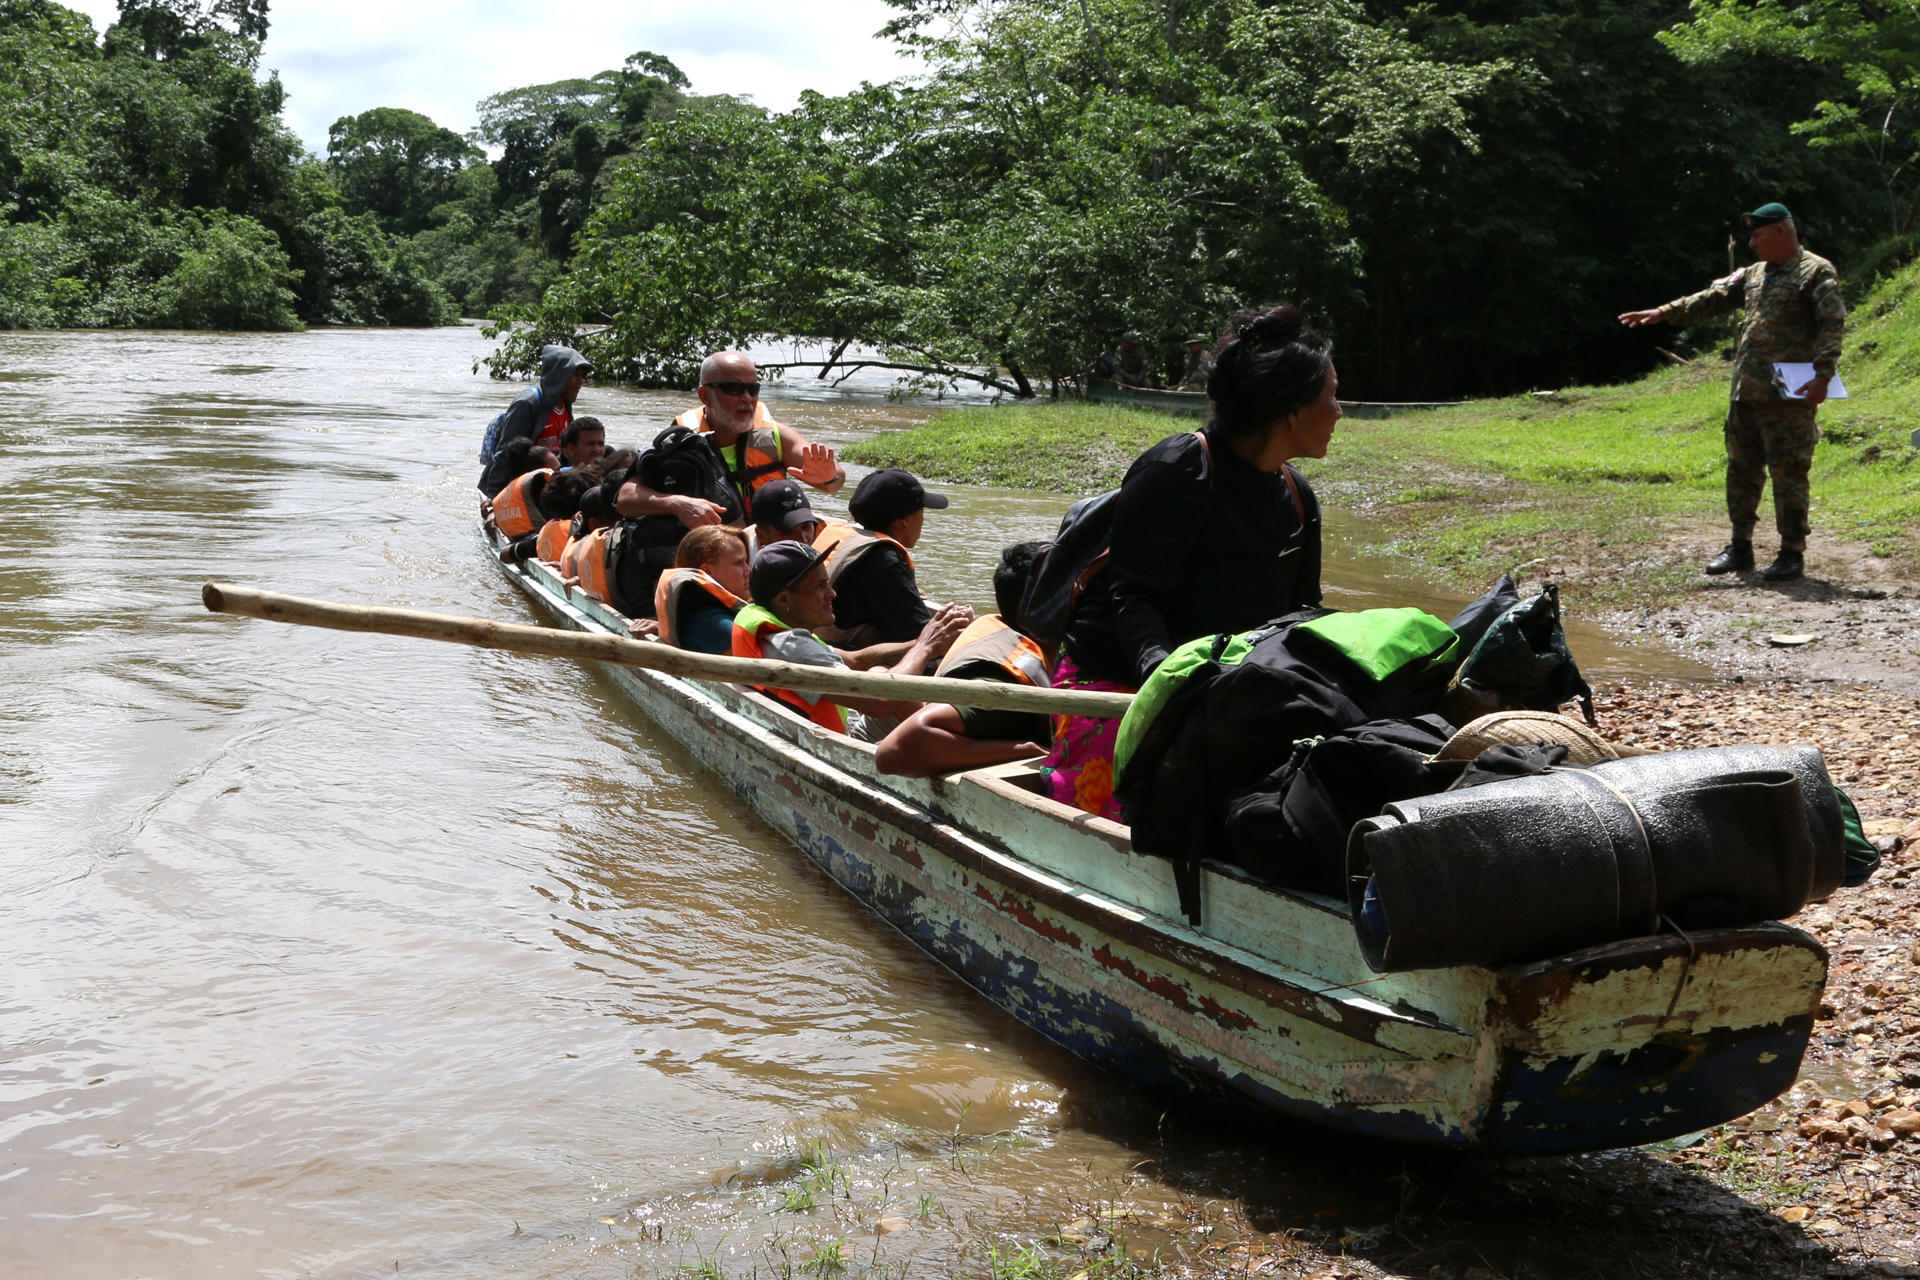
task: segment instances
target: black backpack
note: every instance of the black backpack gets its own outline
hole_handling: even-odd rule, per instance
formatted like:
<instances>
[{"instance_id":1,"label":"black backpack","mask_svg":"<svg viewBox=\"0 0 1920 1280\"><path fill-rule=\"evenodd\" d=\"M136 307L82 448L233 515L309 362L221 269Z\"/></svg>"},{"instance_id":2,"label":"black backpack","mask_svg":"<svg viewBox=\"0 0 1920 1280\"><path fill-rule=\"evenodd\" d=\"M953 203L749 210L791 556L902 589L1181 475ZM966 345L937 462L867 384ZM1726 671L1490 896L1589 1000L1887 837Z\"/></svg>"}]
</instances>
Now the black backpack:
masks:
<instances>
[{"instance_id":1,"label":"black backpack","mask_svg":"<svg viewBox=\"0 0 1920 1280\"><path fill-rule=\"evenodd\" d=\"M1054 541L1038 556L1030 570L1015 623L1016 627L1042 645L1055 645L1063 641L1075 608L1084 591L1105 568L1110 555L1112 526L1119 489L1076 501L1064 515ZM1283 474L1302 524L1306 516L1290 467ZM1206 481L1210 493L1214 482L1211 448L1204 433L1194 431L1207 455Z\"/></svg>"},{"instance_id":2,"label":"black backpack","mask_svg":"<svg viewBox=\"0 0 1920 1280\"><path fill-rule=\"evenodd\" d=\"M1039 555L1030 570L1015 623L1016 628L1043 645L1057 645L1065 634L1077 602L1089 583L1105 568L1109 556L1113 515L1119 489L1076 501L1063 517L1054 541Z\"/></svg>"},{"instance_id":3,"label":"black backpack","mask_svg":"<svg viewBox=\"0 0 1920 1280\"><path fill-rule=\"evenodd\" d=\"M746 513L723 462L705 435L689 427L675 425L662 430L636 464L637 477L643 485L661 494L693 496L713 501L724 508L722 523L742 524Z\"/></svg>"},{"instance_id":4,"label":"black backpack","mask_svg":"<svg viewBox=\"0 0 1920 1280\"><path fill-rule=\"evenodd\" d=\"M677 517L666 515L622 520L609 532L605 549L605 566L609 603L628 618L649 618L654 616L654 590L661 575L674 564L679 543L686 530Z\"/></svg>"},{"instance_id":5,"label":"black backpack","mask_svg":"<svg viewBox=\"0 0 1920 1280\"><path fill-rule=\"evenodd\" d=\"M675 515L655 515L622 520L608 536L606 570L611 605L630 618L653 617L655 587L661 575L673 565L686 528ZM629 477L657 493L700 497L722 505L724 523L739 524L744 513L724 465L705 435L689 427L675 425L662 430L636 463Z\"/></svg>"},{"instance_id":6,"label":"black backpack","mask_svg":"<svg viewBox=\"0 0 1920 1280\"><path fill-rule=\"evenodd\" d=\"M1344 897L1346 893L1346 850L1352 825L1377 814L1389 803L1444 790L1466 769L1462 762L1430 762L1453 733L1453 727L1435 714L1408 719L1375 720L1322 737L1295 741L1289 758L1265 778L1226 797L1225 839L1234 862L1267 882Z\"/></svg>"}]
</instances>

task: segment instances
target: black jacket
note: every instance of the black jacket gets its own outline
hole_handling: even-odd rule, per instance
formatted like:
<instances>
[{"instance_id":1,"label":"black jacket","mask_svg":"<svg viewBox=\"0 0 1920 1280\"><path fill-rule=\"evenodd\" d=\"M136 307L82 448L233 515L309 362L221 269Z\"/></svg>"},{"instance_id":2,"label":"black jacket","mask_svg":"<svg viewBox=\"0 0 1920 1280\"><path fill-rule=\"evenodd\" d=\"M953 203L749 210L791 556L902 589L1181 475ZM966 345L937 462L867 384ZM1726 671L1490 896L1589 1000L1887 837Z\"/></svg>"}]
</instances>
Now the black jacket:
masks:
<instances>
[{"instance_id":1,"label":"black jacket","mask_svg":"<svg viewBox=\"0 0 1920 1280\"><path fill-rule=\"evenodd\" d=\"M1317 498L1302 476L1292 473L1299 506L1282 475L1261 472L1234 453L1224 439L1209 431L1206 445L1191 431L1161 441L1135 460L1122 483L1113 518L1110 563L1082 597L1064 639L1067 652L1088 676L1138 686L1176 645L1203 635L1242 632L1321 600L1321 520Z\"/></svg>"}]
</instances>

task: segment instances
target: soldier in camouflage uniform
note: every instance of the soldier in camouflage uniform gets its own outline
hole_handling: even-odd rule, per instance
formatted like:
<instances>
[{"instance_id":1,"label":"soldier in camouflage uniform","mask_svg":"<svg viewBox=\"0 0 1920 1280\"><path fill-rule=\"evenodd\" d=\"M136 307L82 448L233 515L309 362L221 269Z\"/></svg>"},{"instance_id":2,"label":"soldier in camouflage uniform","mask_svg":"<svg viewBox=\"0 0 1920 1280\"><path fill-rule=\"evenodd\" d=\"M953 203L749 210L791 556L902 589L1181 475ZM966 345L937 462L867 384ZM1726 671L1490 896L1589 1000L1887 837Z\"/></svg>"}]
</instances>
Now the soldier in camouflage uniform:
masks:
<instances>
[{"instance_id":1,"label":"soldier in camouflage uniform","mask_svg":"<svg viewBox=\"0 0 1920 1280\"><path fill-rule=\"evenodd\" d=\"M1825 400L1841 352L1846 312L1832 263L1801 248L1792 216L1783 204L1769 203L1741 218L1759 261L1716 281L1706 289L1658 308L1621 314L1620 321L1631 327L1663 322L1680 325L1744 308L1745 318L1735 358L1729 411L1725 428L1727 455L1727 502L1732 531L1731 544L1705 567L1710 575L1754 568L1752 537L1765 480L1771 473L1781 552L1762 574L1773 581L1801 576L1808 533L1809 471L1817 437L1816 406ZM1802 388L1783 388L1774 364L1812 362L1815 377Z\"/></svg>"}]
</instances>

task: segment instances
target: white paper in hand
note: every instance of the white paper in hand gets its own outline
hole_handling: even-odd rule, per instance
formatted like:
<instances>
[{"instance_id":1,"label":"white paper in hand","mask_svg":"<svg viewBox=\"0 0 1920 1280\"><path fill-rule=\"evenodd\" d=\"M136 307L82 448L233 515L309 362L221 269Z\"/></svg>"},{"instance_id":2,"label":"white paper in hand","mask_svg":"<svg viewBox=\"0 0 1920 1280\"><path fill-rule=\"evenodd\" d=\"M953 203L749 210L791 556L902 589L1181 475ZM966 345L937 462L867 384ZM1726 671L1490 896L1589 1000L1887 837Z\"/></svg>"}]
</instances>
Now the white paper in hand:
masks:
<instances>
[{"instance_id":1,"label":"white paper in hand","mask_svg":"<svg viewBox=\"0 0 1920 1280\"><path fill-rule=\"evenodd\" d=\"M1815 376L1814 366L1810 363L1777 362L1773 365L1774 373L1773 383L1785 399L1804 399L1806 386ZM1848 399L1848 394L1837 372L1828 385L1827 400Z\"/></svg>"}]
</instances>

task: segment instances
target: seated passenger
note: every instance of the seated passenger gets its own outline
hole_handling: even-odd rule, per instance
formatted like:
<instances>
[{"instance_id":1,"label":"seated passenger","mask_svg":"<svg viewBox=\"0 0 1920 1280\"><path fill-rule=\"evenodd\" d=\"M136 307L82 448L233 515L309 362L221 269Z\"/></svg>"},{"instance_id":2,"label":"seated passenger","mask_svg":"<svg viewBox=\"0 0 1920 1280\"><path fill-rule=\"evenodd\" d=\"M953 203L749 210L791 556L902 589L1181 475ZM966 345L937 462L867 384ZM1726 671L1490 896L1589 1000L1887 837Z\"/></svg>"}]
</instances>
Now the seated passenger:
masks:
<instances>
[{"instance_id":1,"label":"seated passenger","mask_svg":"<svg viewBox=\"0 0 1920 1280\"><path fill-rule=\"evenodd\" d=\"M812 545L824 523L813 510L803 490L792 480L782 478L767 482L755 492L751 510L754 526L749 532L749 554L781 541L792 541Z\"/></svg>"},{"instance_id":2,"label":"seated passenger","mask_svg":"<svg viewBox=\"0 0 1920 1280\"><path fill-rule=\"evenodd\" d=\"M903 470L890 468L872 472L860 482L848 507L857 524L829 523L816 538L813 545L827 557L828 573L834 592L834 623L844 641L851 645L904 641L920 633L931 613L918 587L910 550L920 540L926 510L947 508L947 495L927 491L916 477Z\"/></svg>"},{"instance_id":3,"label":"seated passenger","mask_svg":"<svg viewBox=\"0 0 1920 1280\"><path fill-rule=\"evenodd\" d=\"M1039 713L969 707L930 702L908 717L878 744L875 761L881 773L924 777L1042 755L1051 737L1051 717ZM961 633L938 668L939 676L1050 687L1050 655L1005 620L1016 616L1029 574L1047 543L1027 542L1004 548L993 578L998 613L980 616Z\"/></svg>"},{"instance_id":4,"label":"seated passenger","mask_svg":"<svg viewBox=\"0 0 1920 1280\"><path fill-rule=\"evenodd\" d=\"M749 593L746 533L730 526L705 526L688 532L679 545L674 567L661 576L655 591L655 613L660 639L683 649L720 655L732 654L732 622Z\"/></svg>"},{"instance_id":5,"label":"seated passenger","mask_svg":"<svg viewBox=\"0 0 1920 1280\"><path fill-rule=\"evenodd\" d=\"M556 565L571 537L573 520L579 509L580 499L591 486L587 478L577 473L554 475L547 483L538 505L543 521L538 529L507 544L500 553L501 562L522 564L532 556Z\"/></svg>"},{"instance_id":6,"label":"seated passenger","mask_svg":"<svg viewBox=\"0 0 1920 1280\"><path fill-rule=\"evenodd\" d=\"M852 652L831 648L812 632L832 623L833 592L822 557L809 546L782 541L755 554L748 577L753 601L735 614L731 638L733 655L858 670L882 669L904 674L919 673L928 662L944 653L969 619L956 605L942 610L911 643L878 645ZM762 687L758 690L823 727L845 734L849 729L846 709L874 717L897 718L911 714L921 704L911 700L825 695Z\"/></svg>"},{"instance_id":7,"label":"seated passenger","mask_svg":"<svg viewBox=\"0 0 1920 1280\"><path fill-rule=\"evenodd\" d=\"M1112 506L1109 561L1078 599L1054 674L1057 687L1135 692L1172 649L1196 637L1243 632L1321 600L1321 512L1313 490L1291 461L1325 457L1341 414L1330 341L1307 326L1297 308L1285 305L1241 311L1229 319L1211 357L1204 428L1173 434L1139 455L1127 472ZM1122 814L1111 793L1117 720L1075 716L1058 731L1044 772L1053 798L1118 820Z\"/></svg>"},{"instance_id":8,"label":"seated passenger","mask_svg":"<svg viewBox=\"0 0 1920 1280\"><path fill-rule=\"evenodd\" d=\"M539 502L553 471L552 467L529 465L536 455L552 458L551 451L533 445L531 441L523 438L514 441L506 448L508 480L490 501L482 498L486 522L510 541L536 531L543 518Z\"/></svg>"},{"instance_id":9,"label":"seated passenger","mask_svg":"<svg viewBox=\"0 0 1920 1280\"><path fill-rule=\"evenodd\" d=\"M560 454L563 464L562 471L583 467L596 461L606 452L604 424L596 417L582 416L572 420L563 431L560 438Z\"/></svg>"},{"instance_id":10,"label":"seated passenger","mask_svg":"<svg viewBox=\"0 0 1920 1280\"><path fill-rule=\"evenodd\" d=\"M617 519L606 485L596 484L583 494L572 526L570 539L562 552L559 563L564 586L580 586L586 594L603 603L609 600L606 577L606 536Z\"/></svg>"}]
</instances>

